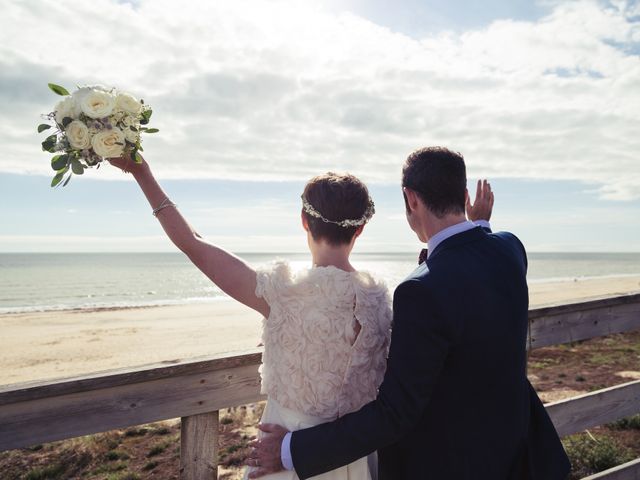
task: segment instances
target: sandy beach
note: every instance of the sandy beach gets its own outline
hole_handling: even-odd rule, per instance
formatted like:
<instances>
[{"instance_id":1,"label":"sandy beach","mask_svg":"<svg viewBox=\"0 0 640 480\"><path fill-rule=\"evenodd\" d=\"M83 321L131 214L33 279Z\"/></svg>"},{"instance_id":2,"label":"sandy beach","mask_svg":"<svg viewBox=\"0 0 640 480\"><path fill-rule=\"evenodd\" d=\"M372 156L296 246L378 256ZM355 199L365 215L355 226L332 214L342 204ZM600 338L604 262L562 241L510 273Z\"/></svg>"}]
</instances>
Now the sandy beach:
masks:
<instances>
[{"instance_id":1,"label":"sandy beach","mask_svg":"<svg viewBox=\"0 0 640 480\"><path fill-rule=\"evenodd\" d=\"M34 313L0 315L0 384L6 384L71 376L98 371L222 353L239 352L256 346L260 341L261 319L259 314L231 300L222 300L216 303L140 308L40 312ZM578 280L552 283L530 283L531 307L574 302L608 296L640 292L640 276Z\"/></svg>"}]
</instances>

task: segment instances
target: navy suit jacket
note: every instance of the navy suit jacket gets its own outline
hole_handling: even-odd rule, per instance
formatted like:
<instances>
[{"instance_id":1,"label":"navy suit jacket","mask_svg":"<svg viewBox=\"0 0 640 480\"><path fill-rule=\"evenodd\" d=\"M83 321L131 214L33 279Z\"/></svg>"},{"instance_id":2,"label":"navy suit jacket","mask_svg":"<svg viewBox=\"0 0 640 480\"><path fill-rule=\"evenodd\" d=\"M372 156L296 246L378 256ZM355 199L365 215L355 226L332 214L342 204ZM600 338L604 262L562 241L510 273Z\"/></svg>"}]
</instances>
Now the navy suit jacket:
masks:
<instances>
[{"instance_id":1,"label":"navy suit jacket","mask_svg":"<svg viewBox=\"0 0 640 480\"><path fill-rule=\"evenodd\" d=\"M339 467L378 450L380 480L566 480L570 465L556 432L542 404L526 377L526 340L528 317L527 259L524 247L512 233L493 234L478 227L443 240L430 255L394 292L394 322L387 370L377 398L357 411L329 423L292 433L291 452L295 470L302 480Z\"/></svg>"}]
</instances>

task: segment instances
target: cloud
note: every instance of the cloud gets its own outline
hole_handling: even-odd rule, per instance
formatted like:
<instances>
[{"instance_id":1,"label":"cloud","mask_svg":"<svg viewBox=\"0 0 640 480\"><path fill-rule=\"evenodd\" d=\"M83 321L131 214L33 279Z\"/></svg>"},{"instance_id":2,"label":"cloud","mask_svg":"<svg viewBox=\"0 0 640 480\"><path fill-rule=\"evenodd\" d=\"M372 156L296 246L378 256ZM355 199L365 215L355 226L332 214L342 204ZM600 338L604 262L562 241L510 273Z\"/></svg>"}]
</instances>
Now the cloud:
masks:
<instances>
[{"instance_id":1,"label":"cloud","mask_svg":"<svg viewBox=\"0 0 640 480\"><path fill-rule=\"evenodd\" d=\"M175 2L167 0L142 0L138 2L9 0L0 23L0 141L3 146L0 171L49 174L47 156L39 152L38 135L33 132L39 115L51 109L56 99L45 87L50 80L71 87L77 83L100 83L127 88L154 106L153 125L162 132L145 140L145 151L159 178L302 179L329 169L349 170L371 181L397 183L401 162L412 149L428 144L443 144L465 153L472 176L568 179L598 184L601 197L622 200L640 198L640 56L640 22L637 3L558 2L547 16L536 21L498 20L481 29L457 33L442 33L417 39L351 14L337 14L295 1ZM100 178L120 178L106 169L95 173Z\"/></svg>"}]
</instances>

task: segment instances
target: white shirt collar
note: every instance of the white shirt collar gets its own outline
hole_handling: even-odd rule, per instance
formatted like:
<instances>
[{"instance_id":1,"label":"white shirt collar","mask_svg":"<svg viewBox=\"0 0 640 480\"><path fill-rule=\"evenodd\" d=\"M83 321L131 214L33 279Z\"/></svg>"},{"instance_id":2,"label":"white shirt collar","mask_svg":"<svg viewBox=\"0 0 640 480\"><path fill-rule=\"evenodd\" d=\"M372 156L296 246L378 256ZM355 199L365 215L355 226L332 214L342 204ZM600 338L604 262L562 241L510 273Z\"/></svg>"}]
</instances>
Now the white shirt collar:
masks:
<instances>
[{"instance_id":1,"label":"white shirt collar","mask_svg":"<svg viewBox=\"0 0 640 480\"><path fill-rule=\"evenodd\" d=\"M428 241L428 252L427 259L441 242L455 235L459 234L477 227L478 225L470 221L463 221L463 222L453 225L442 230L437 233L431 237Z\"/></svg>"}]
</instances>

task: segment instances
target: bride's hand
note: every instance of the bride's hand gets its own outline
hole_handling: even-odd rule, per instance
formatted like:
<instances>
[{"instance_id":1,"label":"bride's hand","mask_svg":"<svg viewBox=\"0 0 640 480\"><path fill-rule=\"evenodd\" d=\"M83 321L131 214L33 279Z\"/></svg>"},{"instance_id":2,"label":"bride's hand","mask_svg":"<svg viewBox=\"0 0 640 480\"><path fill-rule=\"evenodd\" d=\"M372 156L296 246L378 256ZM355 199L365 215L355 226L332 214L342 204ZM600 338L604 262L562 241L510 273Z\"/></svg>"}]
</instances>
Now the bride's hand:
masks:
<instances>
[{"instance_id":1,"label":"bride's hand","mask_svg":"<svg viewBox=\"0 0 640 480\"><path fill-rule=\"evenodd\" d=\"M489 221L491 217L494 201L494 195L491 189L490 183L486 180L478 180L475 200L472 206L469 195L467 195L466 202L466 211L468 219L472 221L483 220Z\"/></svg>"},{"instance_id":2,"label":"bride's hand","mask_svg":"<svg viewBox=\"0 0 640 480\"><path fill-rule=\"evenodd\" d=\"M114 166L120 169L125 173L133 173L143 168L146 164L143 158L142 163L136 163L131 159L129 155L125 155L120 157L114 158L108 158L109 163Z\"/></svg>"}]
</instances>

